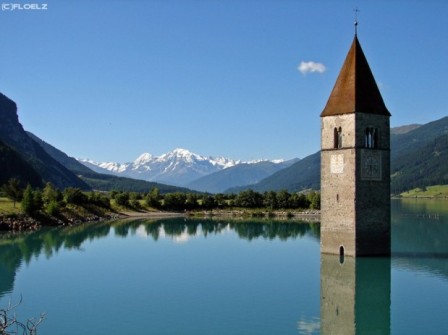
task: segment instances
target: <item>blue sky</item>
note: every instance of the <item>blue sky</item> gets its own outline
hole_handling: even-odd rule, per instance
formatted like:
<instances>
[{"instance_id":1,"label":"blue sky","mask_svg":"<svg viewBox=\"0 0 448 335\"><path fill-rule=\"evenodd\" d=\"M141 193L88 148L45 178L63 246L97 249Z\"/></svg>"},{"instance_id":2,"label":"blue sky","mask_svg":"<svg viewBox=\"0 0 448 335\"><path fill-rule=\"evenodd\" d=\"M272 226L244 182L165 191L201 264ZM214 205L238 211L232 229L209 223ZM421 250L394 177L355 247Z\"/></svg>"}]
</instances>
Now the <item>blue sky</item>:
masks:
<instances>
[{"instance_id":1,"label":"blue sky","mask_svg":"<svg viewBox=\"0 0 448 335\"><path fill-rule=\"evenodd\" d=\"M448 61L448 0L345 1L253 0L110 0L106 1L68 0L33 2L48 5L46 10L13 10L4 6L0 14L0 91L18 103L20 121L26 129L72 156L100 161L130 162L143 152L159 155L178 147L186 148L199 154L247 160L304 157L320 149L320 114L327 100L354 36L354 7L360 8L358 36L387 106L392 114L391 126L415 123L425 123L448 115L447 101ZM301 62L313 62L320 65L320 72L299 72ZM14 1L23 5L29 2Z\"/></svg>"}]
</instances>

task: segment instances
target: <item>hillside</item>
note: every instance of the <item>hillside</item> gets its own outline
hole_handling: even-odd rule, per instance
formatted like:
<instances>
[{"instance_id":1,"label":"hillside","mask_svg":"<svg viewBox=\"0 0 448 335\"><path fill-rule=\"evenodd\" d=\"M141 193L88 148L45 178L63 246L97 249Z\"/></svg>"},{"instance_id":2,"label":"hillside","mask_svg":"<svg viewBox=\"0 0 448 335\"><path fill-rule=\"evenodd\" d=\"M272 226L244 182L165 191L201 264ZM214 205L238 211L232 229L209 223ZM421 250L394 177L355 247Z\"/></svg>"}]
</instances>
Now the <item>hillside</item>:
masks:
<instances>
[{"instance_id":1,"label":"hillside","mask_svg":"<svg viewBox=\"0 0 448 335\"><path fill-rule=\"evenodd\" d=\"M20 154L5 144L0 140L0 185L4 184L11 178L15 178L20 181L22 186L26 186L28 183L35 187L39 187L43 185L42 180L38 173L34 169L34 168L21 157Z\"/></svg>"},{"instance_id":2,"label":"hillside","mask_svg":"<svg viewBox=\"0 0 448 335\"><path fill-rule=\"evenodd\" d=\"M200 191L214 193L221 193L232 187L236 187L250 184L254 184L280 170L291 165L291 162L275 163L268 161L264 161L256 163L250 164L245 163L234 166L211 174L196 180L187 185L188 188Z\"/></svg>"},{"instance_id":3,"label":"hillside","mask_svg":"<svg viewBox=\"0 0 448 335\"><path fill-rule=\"evenodd\" d=\"M448 117L444 117L444 118L425 124L411 131L401 134L395 134L391 131L391 154L392 172L395 168L395 163L399 162L399 158L411 154L437 138L441 135L448 133Z\"/></svg>"},{"instance_id":4,"label":"hillside","mask_svg":"<svg viewBox=\"0 0 448 335\"><path fill-rule=\"evenodd\" d=\"M391 178L391 190L393 194L399 194L410 189L419 188L435 185L441 185L448 184L448 133L429 141L424 145L414 149L410 152L404 151L401 155L396 157L393 161L393 166Z\"/></svg>"},{"instance_id":5,"label":"hillside","mask_svg":"<svg viewBox=\"0 0 448 335\"><path fill-rule=\"evenodd\" d=\"M158 188L161 194L171 193L176 192L192 192L190 189L158 183L124 177L119 177L111 175L103 174L99 174L95 172L91 172L93 173L81 175L80 178L84 181L91 187L96 190L105 191L119 190L120 191L143 192L148 192L154 188Z\"/></svg>"},{"instance_id":6,"label":"hillside","mask_svg":"<svg viewBox=\"0 0 448 335\"><path fill-rule=\"evenodd\" d=\"M17 106L15 102L0 93L0 185L4 183L11 177L18 178L24 186L28 183L34 186L42 186L47 182L53 183L57 188L62 189L69 187L76 187L86 190L92 189L103 190L116 190L146 192L155 187L159 188L162 193L181 191L187 191L187 189L127 178L102 175L94 172L77 161L33 134L25 131L19 121L17 111Z\"/></svg>"},{"instance_id":7,"label":"hillside","mask_svg":"<svg viewBox=\"0 0 448 335\"><path fill-rule=\"evenodd\" d=\"M226 190L226 193L237 193L245 189L251 189L255 191L261 192L273 190L275 191L282 190L286 190L290 192L294 192L309 189L320 189L320 151L308 156L288 167L275 173L268 177L253 185L249 185L244 187L232 188Z\"/></svg>"},{"instance_id":8,"label":"hillside","mask_svg":"<svg viewBox=\"0 0 448 335\"><path fill-rule=\"evenodd\" d=\"M44 182L51 182L57 187L62 189L71 186L89 190L89 186L61 164L44 151L42 147L31 138L24 130L18 119L16 103L4 95L0 93L0 139L5 144L16 151L21 157L25 161L35 170Z\"/></svg>"},{"instance_id":9,"label":"hillside","mask_svg":"<svg viewBox=\"0 0 448 335\"><path fill-rule=\"evenodd\" d=\"M446 152L446 136L448 133L448 116L441 119L428 123L404 134L391 136L391 190L393 194L398 194L417 187L421 188L426 186L448 184L448 168Z\"/></svg>"},{"instance_id":10,"label":"hillside","mask_svg":"<svg viewBox=\"0 0 448 335\"><path fill-rule=\"evenodd\" d=\"M47 143L35 135L28 132L28 135L40 145L48 154L75 174L92 189L103 191L109 191L114 190L138 192L147 192L153 188L158 188L162 194L172 192L182 191L185 192L189 191L188 189L152 182L123 177L120 177L98 173L91 170L79 162L74 158L69 156L53 146Z\"/></svg>"},{"instance_id":11,"label":"hillside","mask_svg":"<svg viewBox=\"0 0 448 335\"><path fill-rule=\"evenodd\" d=\"M396 127L391 128L391 132L390 130L391 135L399 135L407 133L420 127L422 125L420 124L409 124L411 125L407 125Z\"/></svg>"},{"instance_id":12,"label":"hillside","mask_svg":"<svg viewBox=\"0 0 448 335\"><path fill-rule=\"evenodd\" d=\"M56 148L49 144L30 132L26 132L29 136L45 150L45 152L68 169L77 175L80 175L88 173L92 173L93 171L77 161L75 158L69 156L60 150Z\"/></svg>"},{"instance_id":13,"label":"hillside","mask_svg":"<svg viewBox=\"0 0 448 335\"><path fill-rule=\"evenodd\" d=\"M448 117L440 119L423 125L413 125L391 128L391 190L394 195L418 187L422 188L431 185L448 184L448 163L447 149ZM255 184L236 188L231 188L225 192L234 193L250 188L260 192L285 189L289 191L298 191L309 188L320 189L320 151L307 157L287 168L279 171L271 176Z\"/></svg>"}]
</instances>

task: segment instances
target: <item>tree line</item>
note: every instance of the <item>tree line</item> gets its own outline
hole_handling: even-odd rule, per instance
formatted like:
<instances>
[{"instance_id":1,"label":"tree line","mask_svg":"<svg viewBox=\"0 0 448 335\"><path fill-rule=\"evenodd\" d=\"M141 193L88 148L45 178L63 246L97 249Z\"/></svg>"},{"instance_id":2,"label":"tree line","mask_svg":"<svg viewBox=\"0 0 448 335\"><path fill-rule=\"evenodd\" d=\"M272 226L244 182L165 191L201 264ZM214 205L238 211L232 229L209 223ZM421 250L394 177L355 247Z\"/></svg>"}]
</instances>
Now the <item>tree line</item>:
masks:
<instances>
[{"instance_id":1,"label":"tree line","mask_svg":"<svg viewBox=\"0 0 448 335\"><path fill-rule=\"evenodd\" d=\"M110 198L105 194L98 192L84 192L80 189L71 187L67 188L62 191L57 188L50 182L46 183L45 188L34 188L29 184L24 188L21 187L19 179L11 178L8 182L1 187L0 190L6 196L13 201L15 208L17 202L20 202L21 208L24 213L31 216L40 211L43 211L52 216L58 216L61 210L67 207L67 205L74 205L85 206L94 205L106 209L111 209Z\"/></svg>"},{"instance_id":2,"label":"tree line","mask_svg":"<svg viewBox=\"0 0 448 335\"><path fill-rule=\"evenodd\" d=\"M51 183L47 183L44 188L32 188L29 184L23 189L17 179L12 178L1 187L1 191L16 204L16 202L20 202L23 212L30 215L38 211L44 211L51 216L57 216L61 209L69 205L87 206L92 205L106 209L111 209L113 204L126 208L140 210L146 207L171 211L185 211L223 209L235 208L279 210L320 209L320 193L312 191L308 193L290 193L285 190L260 193L252 190L246 190L236 194L201 194L193 192L175 192L162 194L158 188L153 188L148 192L128 192L122 191L100 192L95 191L85 192L77 188L69 187L62 191L58 189Z\"/></svg>"},{"instance_id":3,"label":"tree line","mask_svg":"<svg viewBox=\"0 0 448 335\"><path fill-rule=\"evenodd\" d=\"M247 190L243 191L238 194L200 194L192 192L177 192L161 194L158 188L153 188L147 193L125 192L120 192L114 191L110 192L110 197L118 204L125 207L134 207L138 208L142 202L149 207L164 210L182 211L203 210L238 208L245 208L250 209L265 208L269 210L292 209L320 209L320 193L312 191L306 194L302 193L290 193L286 190L278 191L272 191L261 193L251 190Z\"/></svg>"}]
</instances>

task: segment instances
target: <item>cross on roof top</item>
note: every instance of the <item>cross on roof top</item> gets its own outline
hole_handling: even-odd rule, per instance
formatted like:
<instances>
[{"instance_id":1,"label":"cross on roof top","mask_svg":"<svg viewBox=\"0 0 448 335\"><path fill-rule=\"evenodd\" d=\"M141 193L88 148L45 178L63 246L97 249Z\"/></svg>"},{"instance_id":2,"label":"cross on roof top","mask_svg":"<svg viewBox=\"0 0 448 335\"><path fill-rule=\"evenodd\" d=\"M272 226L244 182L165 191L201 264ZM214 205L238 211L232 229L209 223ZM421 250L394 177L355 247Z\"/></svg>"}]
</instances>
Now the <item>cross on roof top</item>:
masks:
<instances>
[{"instance_id":1,"label":"cross on roof top","mask_svg":"<svg viewBox=\"0 0 448 335\"><path fill-rule=\"evenodd\" d=\"M355 13L355 19L354 23L355 29L355 35L357 35L358 18L358 14L360 11L356 6L354 10L353 10Z\"/></svg>"}]
</instances>

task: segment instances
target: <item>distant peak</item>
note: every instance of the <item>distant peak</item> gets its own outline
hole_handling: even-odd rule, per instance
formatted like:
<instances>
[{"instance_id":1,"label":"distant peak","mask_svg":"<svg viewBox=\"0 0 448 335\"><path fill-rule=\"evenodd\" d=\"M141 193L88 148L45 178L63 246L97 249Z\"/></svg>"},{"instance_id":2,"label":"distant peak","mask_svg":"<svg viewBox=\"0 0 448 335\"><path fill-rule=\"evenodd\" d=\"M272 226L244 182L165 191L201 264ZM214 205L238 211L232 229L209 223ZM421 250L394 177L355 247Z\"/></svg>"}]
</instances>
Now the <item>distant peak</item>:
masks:
<instances>
[{"instance_id":1,"label":"distant peak","mask_svg":"<svg viewBox=\"0 0 448 335\"><path fill-rule=\"evenodd\" d=\"M170 152L177 155L184 156L192 155L193 153L190 151L186 149L182 148L177 148Z\"/></svg>"},{"instance_id":2,"label":"distant peak","mask_svg":"<svg viewBox=\"0 0 448 335\"><path fill-rule=\"evenodd\" d=\"M206 159L206 158L200 155L194 153L186 149L182 148L176 148L170 152L159 157L159 159L166 159L174 157L188 161L194 160L198 160L201 161Z\"/></svg>"},{"instance_id":3,"label":"distant peak","mask_svg":"<svg viewBox=\"0 0 448 335\"><path fill-rule=\"evenodd\" d=\"M149 153L142 153L134 162L135 164L139 164L144 163L149 161L154 157Z\"/></svg>"}]
</instances>

